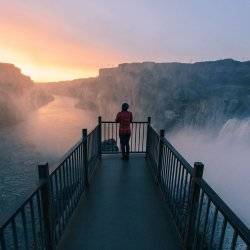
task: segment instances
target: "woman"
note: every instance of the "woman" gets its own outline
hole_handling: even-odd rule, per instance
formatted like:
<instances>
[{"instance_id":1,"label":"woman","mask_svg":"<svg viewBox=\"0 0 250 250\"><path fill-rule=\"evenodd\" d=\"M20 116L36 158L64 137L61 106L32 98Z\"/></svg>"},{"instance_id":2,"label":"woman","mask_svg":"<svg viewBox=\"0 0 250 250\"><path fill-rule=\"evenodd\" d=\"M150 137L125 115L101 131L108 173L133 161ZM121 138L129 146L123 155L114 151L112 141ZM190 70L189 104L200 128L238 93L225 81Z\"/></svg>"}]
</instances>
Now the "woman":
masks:
<instances>
[{"instance_id":1,"label":"woman","mask_svg":"<svg viewBox=\"0 0 250 250\"><path fill-rule=\"evenodd\" d=\"M128 160L129 158L129 142L131 134L130 125L131 122L132 124L133 118L132 112L128 111L129 106L127 103L123 103L122 106L122 111L121 111L117 114L116 119L115 121L120 124L119 129L120 145L121 143L122 159L124 160Z\"/></svg>"}]
</instances>

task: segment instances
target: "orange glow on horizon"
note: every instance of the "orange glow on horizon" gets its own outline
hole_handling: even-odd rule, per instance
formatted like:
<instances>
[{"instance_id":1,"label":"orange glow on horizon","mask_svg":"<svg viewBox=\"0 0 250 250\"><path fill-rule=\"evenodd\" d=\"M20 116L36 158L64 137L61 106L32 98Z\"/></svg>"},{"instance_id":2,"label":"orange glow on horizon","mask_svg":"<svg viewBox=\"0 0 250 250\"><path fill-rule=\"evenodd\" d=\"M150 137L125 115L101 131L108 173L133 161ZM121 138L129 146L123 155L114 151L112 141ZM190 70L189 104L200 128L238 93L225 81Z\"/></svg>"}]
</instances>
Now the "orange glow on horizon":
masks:
<instances>
[{"instance_id":1,"label":"orange glow on horizon","mask_svg":"<svg viewBox=\"0 0 250 250\"><path fill-rule=\"evenodd\" d=\"M81 78L83 78L94 77L98 75L98 71L94 70L86 70L76 69L60 68L45 66L41 66L25 65L20 67L23 73L24 74L29 76L36 82L52 82L70 80Z\"/></svg>"},{"instance_id":2,"label":"orange glow on horizon","mask_svg":"<svg viewBox=\"0 0 250 250\"><path fill-rule=\"evenodd\" d=\"M13 64L20 69L23 74L29 76L33 81L38 82L46 82L61 81L82 78L94 77L98 76L98 68L85 68L69 67L61 65L57 66L56 65L42 64L36 64L28 60L25 56L20 53L7 51L7 50L0 49L1 58L1 62L5 63L9 63Z\"/></svg>"},{"instance_id":3,"label":"orange glow on horizon","mask_svg":"<svg viewBox=\"0 0 250 250\"><path fill-rule=\"evenodd\" d=\"M63 22L58 24L56 20L50 20L52 23L34 23L29 20L24 20L17 18L9 19L7 13L6 16L0 16L0 33L5 35L0 36L0 62L5 63L10 63L21 69L22 73L30 77L34 82L46 82L68 80L80 78L94 77L98 75L99 68L106 67L111 64L118 63L117 55L112 51L104 50L95 45L77 39L79 38L69 36L64 30Z\"/></svg>"}]
</instances>

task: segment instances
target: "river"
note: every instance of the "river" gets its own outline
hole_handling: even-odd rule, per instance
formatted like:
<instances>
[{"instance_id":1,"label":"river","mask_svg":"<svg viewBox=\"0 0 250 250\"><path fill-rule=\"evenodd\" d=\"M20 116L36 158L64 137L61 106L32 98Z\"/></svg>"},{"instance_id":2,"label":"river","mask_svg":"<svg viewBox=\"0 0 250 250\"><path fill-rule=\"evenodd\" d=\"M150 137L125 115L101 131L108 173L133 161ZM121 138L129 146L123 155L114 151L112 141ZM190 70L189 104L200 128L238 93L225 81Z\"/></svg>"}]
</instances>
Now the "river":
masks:
<instances>
[{"instance_id":1,"label":"river","mask_svg":"<svg viewBox=\"0 0 250 250\"><path fill-rule=\"evenodd\" d=\"M37 163L47 161L51 164L55 163L81 136L81 132L82 128L92 129L96 125L97 121L96 115L87 111L75 108L77 100L69 97L55 96L54 101L36 111L29 114L26 120L13 126L5 128L0 130L0 205L0 215L7 213L15 204L24 199L25 193L32 189L38 180L37 167Z\"/></svg>"}]
</instances>

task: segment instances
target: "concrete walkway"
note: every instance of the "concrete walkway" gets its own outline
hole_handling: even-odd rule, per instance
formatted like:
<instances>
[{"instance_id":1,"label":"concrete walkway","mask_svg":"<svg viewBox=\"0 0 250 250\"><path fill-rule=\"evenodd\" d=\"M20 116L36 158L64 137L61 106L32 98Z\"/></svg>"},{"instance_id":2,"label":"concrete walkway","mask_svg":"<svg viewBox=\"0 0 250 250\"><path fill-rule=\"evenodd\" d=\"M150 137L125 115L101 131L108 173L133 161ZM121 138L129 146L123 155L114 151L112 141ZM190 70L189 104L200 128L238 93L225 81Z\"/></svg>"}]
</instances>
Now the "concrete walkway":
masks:
<instances>
[{"instance_id":1,"label":"concrete walkway","mask_svg":"<svg viewBox=\"0 0 250 250\"><path fill-rule=\"evenodd\" d=\"M90 189L86 196L82 198L69 224L59 245L59 249L71 250L128 250L132 249L141 250L172 250L181 249L180 243L174 226L172 222L167 209L162 199L160 192L153 179L150 168L146 163L143 155L132 155L129 162L122 161L118 155L110 156L103 156L102 164L98 169L91 183Z\"/></svg>"}]
</instances>

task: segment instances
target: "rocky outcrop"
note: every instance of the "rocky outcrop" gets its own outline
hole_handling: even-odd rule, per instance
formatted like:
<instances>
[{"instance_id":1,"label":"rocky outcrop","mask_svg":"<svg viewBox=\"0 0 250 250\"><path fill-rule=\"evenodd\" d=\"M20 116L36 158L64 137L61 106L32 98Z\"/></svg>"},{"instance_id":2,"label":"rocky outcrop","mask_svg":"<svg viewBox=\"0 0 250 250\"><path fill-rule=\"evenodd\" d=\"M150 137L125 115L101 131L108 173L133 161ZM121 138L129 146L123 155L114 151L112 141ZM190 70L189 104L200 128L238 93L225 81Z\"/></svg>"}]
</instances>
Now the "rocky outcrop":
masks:
<instances>
[{"instance_id":1,"label":"rocky outcrop","mask_svg":"<svg viewBox=\"0 0 250 250\"><path fill-rule=\"evenodd\" d=\"M118 152L119 150L119 148L118 148L116 140L112 139L107 139L109 140L104 140L101 145L102 152L108 153L109 152Z\"/></svg>"},{"instance_id":2,"label":"rocky outcrop","mask_svg":"<svg viewBox=\"0 0 250 250\"><path fill-rule=\"evenodd\" d=\"M47 103L53 99L53 97L42 90L38 89L37 87L30 78L22 74L20 70L13 65L9 64L0 63L0 127L7 126L15 123L25 118L27 114L31 111L36 109Z\"/></svg>"}]
</instances>

